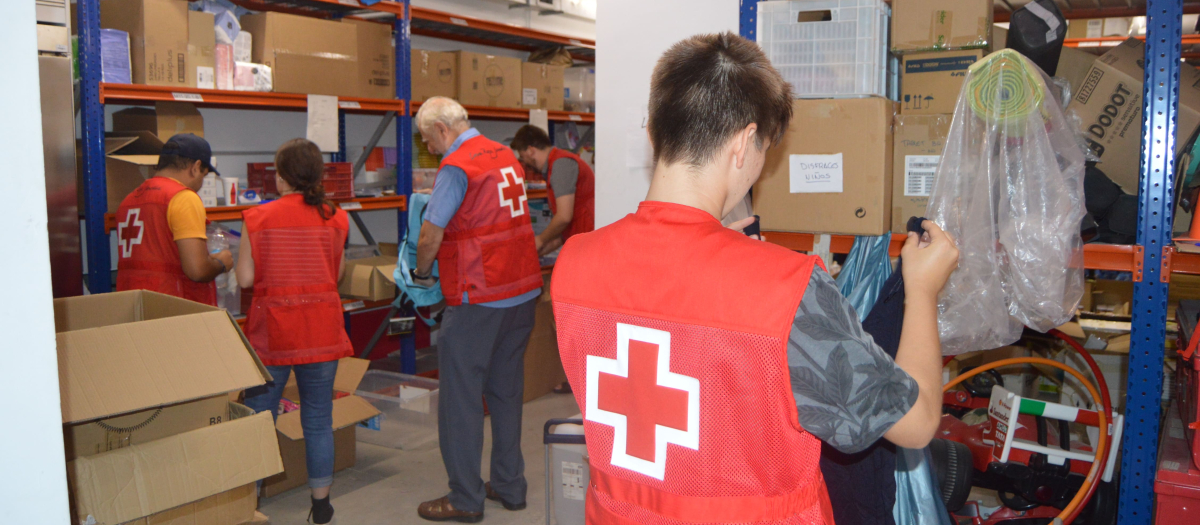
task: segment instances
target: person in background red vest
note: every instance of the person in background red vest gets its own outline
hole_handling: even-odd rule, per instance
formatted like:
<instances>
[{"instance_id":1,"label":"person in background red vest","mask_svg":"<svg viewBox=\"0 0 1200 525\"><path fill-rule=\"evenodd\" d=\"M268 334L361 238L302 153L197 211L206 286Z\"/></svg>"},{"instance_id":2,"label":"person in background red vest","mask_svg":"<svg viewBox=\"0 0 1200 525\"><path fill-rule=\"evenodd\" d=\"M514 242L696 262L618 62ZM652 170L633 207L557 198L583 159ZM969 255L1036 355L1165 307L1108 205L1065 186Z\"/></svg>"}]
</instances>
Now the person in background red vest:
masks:
<instances>
[{"instance_id":1,"label":"person in background red vest","mask_svg":"<svg viewBox=\"0 0 1200 525\"><path fill-rule=\"evenodd\" d=\"M540 128L532 125L525 125L517 131L509 146L516 151L521 162L529 169L545 175L552 218L546 229L536 237L539 256L551 253L561 247L572 235L594 231L595 188L594 173L590 166L576 154L554 147L548 134ZM571 393L569 381L554 388L554 392L561 394Z\"/></svg>"},{"instance_id":2,"label":"person in background red vest","mask_svg":"<svg viewBox=\"0 0 1200 525\"><path fill-rule=\"evenodd\" d=\"M536 238L539 256L551 253L573 235L594 231L594 173L590 166L574 153L554 147L547 133L537 126L525 125L517 131L509 146L517 152L519 159L526 168L544 175L548 185L549 203L553 216L547 228Z\"/></svg>"},{"instance_id":3,"label":"person in background red vest","mask_svg":"<svg viewBox=\"0 0 1200 525\"><path fill-rule=\"evenodd\" d=\"M225 250L212 254L208 252L206 228L207 222L205 210L198 193L208 172L216 173L211 164L211 148L204 139L192 134L179 134L170 138L164 145L152 177L148 179L123 200L116 213L118 249L118 273L116 287L117 291L145 289L215 306L217 301L214 279L234 266L231 251Z\"/></svg>"},{"instance_id":4,"label":"person in background red vest","mask_svg":"<svg viewBox=\"0 0 1200 525\"><path fill-rule=\"evenodd\" d=\"M322 185L324 162L318 147L306 139L294 139L282 145L275 155L276 184L281 196L278 200L245 210L236 276L240 287L255 289L245 328L246 336L273 378L267 385L246 391L245 405L259 412L270 410L277 418L279 404L290 373L295 372L299 391L308 477L312 503L310 523L329 524L333 515L329 494L333 478L334 449L332 419L333 384L339 359L353 355L353 349L345 330L337 284L344 270L343 248L349 231L347 213L327 201Z\"/></svg>"},{"instance_id":5,"label":"person in background red vest","mask_svg":"<svg viewBox=\"0 0 1200 525\"><path fill-rule=\"evenodd\" d=\"M443 156L419 235L416 267L411 270L414 283L428 287L438 284L431 276L433 262L437 261L442 292L447 303L438 340L439 390L438 423L440 449L449 479L450 494L418 505L418 516L431 521L481 522L485 497L501 502L507 510L525 509L527 485L520 445L523 402L524 354L534 322L536 300L543 285L524 186L524 171L510 148L486 138L471 126L465 109L454 100L437 96L422 103L414 121L431 154ZM489 484L481 480L485 396L491 419L493 438Z\"/></svg>"},{"instance_id":6,"label":"person in background red vest","mask_svg":"<svg viewBox=\"0 0 1200 525\"><path fill-rule=\"evenodd\" d=\"M674 44L659 60L651 77L648 129L656 164L647 198L635 212L610 225L569 239L558 257L551 290L561 358L582 411L591 470L586 505L587 523L672 525L690 523L833 524L833 515L819 465L821 440L847 453L861 450L882 437L901 447L921 448L930 441L941 417L941 358L937 322L937 295L958 262L954 241L935 224L925 220L928 241L910 234L902 250L906 305L898 353L894 362L864 331L854 311L816 258L749 238L719 222L741 201L761 173L769 147L779 144L792 118L791 90L755 43L731 33L698 35Z\"/></svg>"}]
</instances>

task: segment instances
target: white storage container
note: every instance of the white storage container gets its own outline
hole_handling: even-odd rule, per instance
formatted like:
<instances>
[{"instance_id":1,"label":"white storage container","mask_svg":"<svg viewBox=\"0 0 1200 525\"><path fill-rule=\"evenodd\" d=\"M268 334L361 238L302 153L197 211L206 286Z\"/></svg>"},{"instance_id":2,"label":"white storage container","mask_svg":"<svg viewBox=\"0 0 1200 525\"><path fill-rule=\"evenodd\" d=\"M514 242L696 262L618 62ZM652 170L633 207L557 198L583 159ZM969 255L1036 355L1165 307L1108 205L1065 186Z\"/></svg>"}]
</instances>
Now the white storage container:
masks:
<instances>
[{"instance_id":1,"label":"white storage container","mask_svg":"<svg viewBox=\"0 0 1200 525\"><path fill-rule=\"evenodd\" d=\"M564 109L568 111L593 113L595 108L595 70L591 67L572 67L564 70Z\"/></svg>"},{"instance_id":2,"label":"white storage container","mask_svg":"<svg viewBox=\"0 0 1200 525\"><path fill-rule=\"evenodd\" d=\"M437 444L438 380L378 370L369 370L365 374L356 393L377 408L382 414L357 427L357 441L400 449L414 449Z\"/></svg>"},{"instance_id":3,"label":"white storage container","mask_svg":"<svg viewBox=\"0 0 1200 525\"><path fill-rule=\"evenodd\" d=\"M882 0L786 0L758 2L757 40L774 66L791 85L796 98L847 98L871 96L887 96L887 52L890 9Z\"/></svg>"},{"instance_id":4,"label":"white storage container","mask_svg":"<svg viewBox=\"0 0 1200 525\"><path fill-rule=\"evenodd\" d=\"M547 524L551 523L550 515L554 518L553 525L585 525L585 498L590 479L590 469L587 457L586 444L546 444L547 490ZM557 424L551 432L555 435L584 435L583 425L572 424ZM574 416L573 420L582 420L582 414Z\"/></svg>"}]
</instances>

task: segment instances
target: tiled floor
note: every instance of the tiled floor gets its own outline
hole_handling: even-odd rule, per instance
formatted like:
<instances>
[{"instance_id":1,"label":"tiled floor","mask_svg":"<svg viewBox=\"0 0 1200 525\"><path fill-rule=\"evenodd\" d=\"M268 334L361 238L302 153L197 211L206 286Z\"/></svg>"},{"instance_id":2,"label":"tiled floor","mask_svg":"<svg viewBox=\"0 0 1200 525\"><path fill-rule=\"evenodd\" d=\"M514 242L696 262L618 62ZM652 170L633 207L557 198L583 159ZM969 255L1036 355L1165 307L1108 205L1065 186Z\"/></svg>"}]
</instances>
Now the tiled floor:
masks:
<instances>
[{"instance_id":1,"label":"tiled floor","mask_svg":"<svg viewBox=\"0 0 1200 525\"><path fill-rule=\"evenodd\" d=\"M419 503L445 495L448 491L446 474L436 444L424 450L406 451L359 443L357 447L357 461L355 466L337 473L332 491L336 523L340 525L427 524L415 514ZM545 421L551 418L570 417L580 413L573 396L551 394L525 404L522 442L528 483L527 510L509 512L495 502L486 502L484 523L498 525L533 525L545 523L544 505L545 475L542 431ZM269 517L272 525L305 524L310 504L308 488L302 487L261 501L260 511ZM486 481L490 450L490 421L485 430L483 476Z\"/></svg>"}]
</instances>

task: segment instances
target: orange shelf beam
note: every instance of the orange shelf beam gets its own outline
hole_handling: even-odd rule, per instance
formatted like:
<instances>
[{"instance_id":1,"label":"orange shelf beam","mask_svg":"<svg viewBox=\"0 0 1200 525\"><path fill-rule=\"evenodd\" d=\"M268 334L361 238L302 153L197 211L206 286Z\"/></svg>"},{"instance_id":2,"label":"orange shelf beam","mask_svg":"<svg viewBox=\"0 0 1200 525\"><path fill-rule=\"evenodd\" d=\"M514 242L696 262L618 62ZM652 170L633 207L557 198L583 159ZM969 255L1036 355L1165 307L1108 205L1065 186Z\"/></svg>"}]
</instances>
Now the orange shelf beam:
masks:
<instances>
[{"instance_id":1,"label":"orange shelf beam","mask_svg":"<svg viewBox=\"0 0 1200 525\"><path fill-rule=\"evenodd\" d=\"M406 196L386 196L384 197L361 198L335 201L338 206L347 211L369 211L393 209L398 210L406 210ZM237 206L211 207L206 209L207 217L210 221L226 221L241 220L243 211L255 205L241 205ZM116 227L115 213L106 213L105 218L106 231L113 231Z\"/></svg>"},{"instance_id":2,"label":"orange shelf beam","mask_svg":"<svg viewBox=\"0 0 1200 525\"><path fill-rule=\"evenodd\" d=\"M411 11L412 19L442 23L494 33L502 34L560 45L595 49L596 45L594 40L577 38L559 34L535 30L528 28L448 13L431 9L412 6ZM417 28L413 28L413 33L419 34ZM440 36L439 32L429 36Z\"/></svg>"},{"instance_id":3,"label":"orange shelf beam","mask_svg":"<svg viewBox=\"0 0 1200 525\"><path fill-rule=\"evenodd\" d=\"M480 106L464 106L471 118L479 118L505 120L518 120L527 121L529 117L529 109L503 108ZM552 121L571 121L585 123L595 123L595 113L556 111L548 111L548 119ZM411 107L412 115L415 116L422 102L412 102Z\"/></svg>"},{"instance_id":4,"label":"orange shelf beam","mask_svg":"<svg viewBox=\"0 0 1200 525\"><path fill-rule=\"evenodd\" d=\"M526 192L527 199L543 199L548 198L548 190L544 189L527 189Z\"/></svg>"},{"instance_id":5,"label":"orange shelf beam","mask_svg":"<svg viewBox=\"0 0 1200 525\"><path fill-rule=\"evenodd\" d=\"M1117 37L1077 38L1067 38L1064 42L1064 46L1071 47L1101 47L1116 46L1130 37ZM1181 44L1186 45L1200 44L1200 34L1182 35ZM1145 40L1145 36L1135 36L1140 40Z\"/></svg>"},{"instance_id":6,"label":"orange shelf beam","mask_svg":"<svg viewBox=\"0 0 1200 525\"><path fill-rule=\"evenodd\" d=\"M1134 247L1130 245L1093 244L1084 244L1084 265L1086 269L1132 272L1134 264ZM814 234L771 231L763 231L764 240L792 250L810 252L813 248ZM1177 252L1172 255L1171 266L1173 273L1200 275L1200 254L1182 253ZM853 245L854 237L846 235L831 235L830 252L837 254L848 254ZM898 234L893 234L889 250L890 257L898 256L906 236Z\"/></svg>"},{"instance_id":7,"label":"orange shelf beam","mask_svg":"<svg viewBox=\"0 0 1200 525\"><path fill-rule=\"evenodd\" d=\"M190 102L200 106L248 109L281 110L292 110L301 111L307 109L307 95L286 93L210 90L193 88L101 83L99 89L100 102L107 104L146 104L161 101L181 101ZM406 101L397 99L372 99L349 97L339 97L339 105L342 110L353 113L381 113L389 111L404 112L406 107Z\"/></svg>"}]
</instances>

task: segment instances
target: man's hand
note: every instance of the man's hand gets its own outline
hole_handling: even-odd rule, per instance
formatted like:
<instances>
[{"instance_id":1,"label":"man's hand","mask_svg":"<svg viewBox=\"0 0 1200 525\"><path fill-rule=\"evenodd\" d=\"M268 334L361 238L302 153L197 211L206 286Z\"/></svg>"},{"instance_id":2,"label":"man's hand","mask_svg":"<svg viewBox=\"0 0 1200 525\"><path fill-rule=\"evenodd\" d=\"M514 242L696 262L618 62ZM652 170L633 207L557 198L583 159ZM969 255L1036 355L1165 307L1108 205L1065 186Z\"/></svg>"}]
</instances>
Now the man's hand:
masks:
<instances>
[{"instance_id":1,"label":"man's hand","mask_svg":"<svg viewBox=\"0 0 1200 525\"><path fill-rule=\"evenodd\" d=\"M232 270L234 267L234 260L231 251L227 249L216 253L210 256L218 260L223 263L226 271Z\"/></svg>"},{"instance_id":2,"label":"man's hand","mask_svg":"<svg viewBox=\"0 0 1200 525\"><path fill-rule=\"evenodd\" d=\"M928 241L921 238L916 233L910 232L901 252L906 295L935 299L946 283L950 275L957 267L959 253L954 240L951 235L945 232L934 222L927 220L922 223L928 237Z\"/></svg>"},{"instance_id":3,"label":"man's hand","mask_svg":"<svg viewBox=\"0 0 1200 525\"><path fill-rule=\"evenodd\" d=\"M536 252L540 255L542 254L542 249L545 243L540 236L535 236L535 248Z\"/></svg>"},{"instance_id":4,"label":"man's hand","mask_svg":"<svg viewBox=\"0 0 1200 525\"><path fill-rule=\"evenodd\" d=\"M742 233L745 228L754 224L757 219L755 216L751 216L735 222L729 225L728 228ZM762 240L761 235L751 235L750 238L758 240Z\"/></svg>"}]
</instances>

